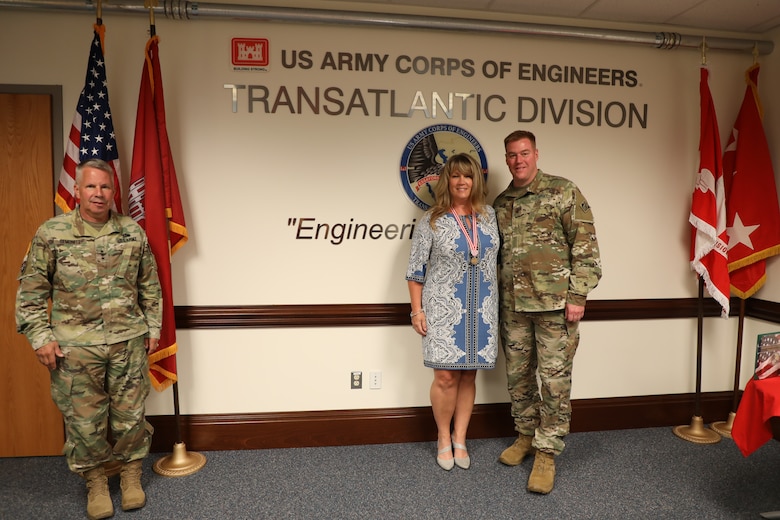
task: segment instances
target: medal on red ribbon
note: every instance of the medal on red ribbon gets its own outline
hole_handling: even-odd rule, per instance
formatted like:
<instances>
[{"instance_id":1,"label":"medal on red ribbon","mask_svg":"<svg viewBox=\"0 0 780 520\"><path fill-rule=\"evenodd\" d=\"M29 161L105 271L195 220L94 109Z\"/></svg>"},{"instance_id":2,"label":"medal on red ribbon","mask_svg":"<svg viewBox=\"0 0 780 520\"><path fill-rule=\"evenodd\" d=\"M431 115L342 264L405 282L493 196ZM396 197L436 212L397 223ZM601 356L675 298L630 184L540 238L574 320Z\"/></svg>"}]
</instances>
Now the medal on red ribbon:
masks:
<instances>
[{"instance_id":1,"label":"medal on red ribbon","mask_svg":"<svg viewBox=\"0 0 780 520\"><path fill-rule=\"evenodd\" d=\"M470 264L474 266L478 265L479 261L479 249L477 229L476 213L472 209L471 216L471 222L472 232L471 236L453 206L450 211L458 224L466 239L469 247L470 255Z\"/></svg>"}]
</instances>

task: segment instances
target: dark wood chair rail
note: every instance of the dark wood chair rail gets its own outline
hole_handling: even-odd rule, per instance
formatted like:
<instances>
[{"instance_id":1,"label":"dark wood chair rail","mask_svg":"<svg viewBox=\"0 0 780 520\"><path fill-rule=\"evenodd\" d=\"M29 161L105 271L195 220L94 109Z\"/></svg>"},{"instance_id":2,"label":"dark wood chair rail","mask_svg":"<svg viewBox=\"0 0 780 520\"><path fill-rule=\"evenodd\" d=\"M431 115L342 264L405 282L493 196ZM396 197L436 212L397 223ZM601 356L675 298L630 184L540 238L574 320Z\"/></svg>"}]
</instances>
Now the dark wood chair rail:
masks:
<instances>
[{"instance_id":1,"label":"dark wood chair rail","mask_svg":"<svg viewBox=\"0 0 780 520\"><path fill-rule=\"evenodd\" d=\"M409 325L409 303L392 303L388 304L251 305L211 306L176 306L175 311L177 328L184 329L217 328L262 328L317 327L382 326L404 326ZM697 318L699 310L698 298L642 299L596 300L588 302L584 321L648 320L663 319ZM747 299L745 309L746 316L780 324L780 304L761 300ZM703 317L720 317L720 307L712 298L705 298L702 302ZM740 300L732 297L731 316L739 315Z\"/></svg>"}]
</instances>

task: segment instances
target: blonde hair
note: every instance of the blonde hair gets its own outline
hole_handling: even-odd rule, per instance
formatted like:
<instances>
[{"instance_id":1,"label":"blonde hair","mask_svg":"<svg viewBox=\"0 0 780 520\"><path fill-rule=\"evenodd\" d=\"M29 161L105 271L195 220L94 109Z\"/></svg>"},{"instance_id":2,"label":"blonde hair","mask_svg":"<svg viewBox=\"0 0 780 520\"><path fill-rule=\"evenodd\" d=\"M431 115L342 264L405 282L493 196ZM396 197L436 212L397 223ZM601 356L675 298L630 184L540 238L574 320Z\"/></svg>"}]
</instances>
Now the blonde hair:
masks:
<instances>
[{"instance_id":1,"label":"blonde hair","mask_svg":"<svg viewBox=\"0 0 780 520\"><path fill-rule=\"evenodd\" d=\"M434 187L435 202L429 211L431 216L430 220L432 229L435 229L436 220L451 210L452 201L449 189L449 182L453 173L457 172L473 178L470 200L474 212L483 213L486 203L487 187L485 182L484 173L481 166L474 157L467 153L460 153L450 157L445 164Z\"/></svg>"}]
</instances>

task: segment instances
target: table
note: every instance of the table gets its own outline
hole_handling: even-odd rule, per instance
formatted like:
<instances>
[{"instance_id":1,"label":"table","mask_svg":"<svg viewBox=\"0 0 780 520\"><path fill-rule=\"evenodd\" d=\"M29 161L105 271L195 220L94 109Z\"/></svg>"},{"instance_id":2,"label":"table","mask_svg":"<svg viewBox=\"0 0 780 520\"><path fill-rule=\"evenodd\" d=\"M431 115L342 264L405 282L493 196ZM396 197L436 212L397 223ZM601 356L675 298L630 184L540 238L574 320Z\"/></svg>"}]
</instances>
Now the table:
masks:
<instances>
[{"instance_id":1,"label":"table","mask_svg":"<svg viewBox=\"0 0 780 520\"><path fill-rule=\"evenodd\" d=\"M763 380L750 379L746 386L734 419L731 432L733 440L746 458L772 438L780 441L780 377L771 377ZM767 519L780 519L780 511L760 513L761 517Z\"/></svg>"},{"instance_id":2,"label":"table","mask_svg":"<svg viewBox=\"0 0 780 520\"><path fill-rule=\"evenodd\" d=\"M761 380L753 379L749 380L742 395L734 420L731 433L734 441L744 456L747 457L772 438L780 440L780 377L772 377Z\"/></svg>"}]
</instances>

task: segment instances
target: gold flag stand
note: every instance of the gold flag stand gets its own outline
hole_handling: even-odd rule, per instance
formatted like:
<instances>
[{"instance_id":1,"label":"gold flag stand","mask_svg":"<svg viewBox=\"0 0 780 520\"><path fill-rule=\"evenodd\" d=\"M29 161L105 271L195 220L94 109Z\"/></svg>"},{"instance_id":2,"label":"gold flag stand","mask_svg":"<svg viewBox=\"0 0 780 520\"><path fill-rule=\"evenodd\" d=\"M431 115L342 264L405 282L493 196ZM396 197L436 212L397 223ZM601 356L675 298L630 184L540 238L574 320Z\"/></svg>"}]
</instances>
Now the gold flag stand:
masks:
<instances>
[{"instance_id":1,"label":"gold flag stand","mask_svg":"<svg viewBox=\"0 0 780 520\"><path fill-rule=\"evenodd\" d=\"M696 373L695 412L690 424L673 427L673 433L682 439L699 444L713 444L721 441L721 436L716 432L705 427L701 415L701 385L702 351L703 319L704 312L703 307L703 293L704 283L703 278L699 276L698 299L697 361Z\"/></svg>"},{"instance_id":2,"label":"gold flag stand","mask_svg":"<svg viewBox=\"0 0 780 520\"><path fill-rule=\"evenodd\" d=\"M731 433L736 413L732 411L730 412L726 421L716 421L711 424L711 428L722 436L726 438L731 439L732 437Z\"/></svg>"},{"instance_id":3,"label":"gold flag stand","mask_svg":"<svg viewBox=\"0 0 780 520\"><path fill-rule=\"evenodd\" d=\"M202 454L195 452L187 452L184 442L177 442L174 445L172 454L164 457L155 462L153 466L154 471L160 475L172 477L189 475L197 472L206 464L206 458Z\"/></svg>"},{"instance_id":4,"label":"gold flag stand","mask_svg":"<svg viewBox=\"0 0 780 520\"><path fill-rule=\"evenodd\" d=\"M206 464L206 457L199 453L195 452L188 452L184 443L181 439L180 417L178 391L178 382L173 383L174 409L176 424L177 441L174 445L172 454L164 457L156 461L153 466L153 470L157 473L164 476L173 477L185 476L193 474L200 470Z\"/></svg>"},{"instance_id":5,"label":"gold flag stand","mask_svg":"<svg viewBox=\"0 0 780 520\"><path fill-rule=\"evenodd\" d=\"M690 424L688 425L677 426L673 429L673 433L679 437L690 442L701 444L713 444L718 442L721 440L721 436L716 432L705 427L701 416L694 415Z\"/></svg>"}]
</instances>

